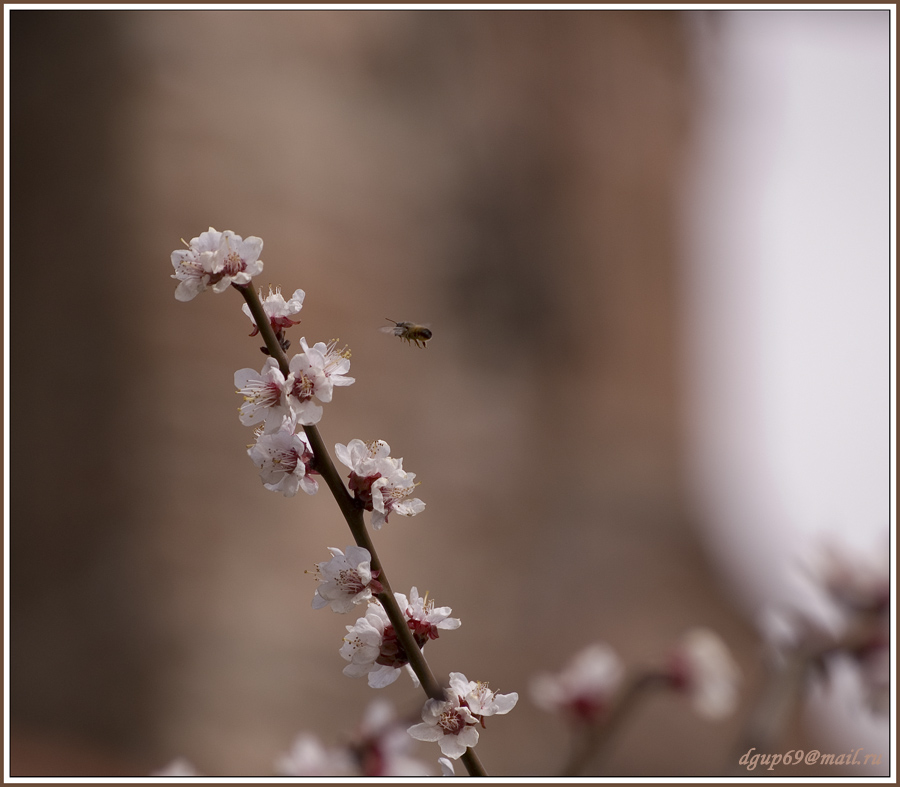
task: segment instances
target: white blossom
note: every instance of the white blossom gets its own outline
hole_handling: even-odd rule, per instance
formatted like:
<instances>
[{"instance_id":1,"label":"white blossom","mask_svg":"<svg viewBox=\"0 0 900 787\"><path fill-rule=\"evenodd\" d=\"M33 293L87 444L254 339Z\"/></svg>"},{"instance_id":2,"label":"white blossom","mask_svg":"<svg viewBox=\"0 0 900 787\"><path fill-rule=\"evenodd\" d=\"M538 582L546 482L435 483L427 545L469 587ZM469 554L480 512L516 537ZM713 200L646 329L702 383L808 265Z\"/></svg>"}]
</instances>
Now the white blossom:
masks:
<instances>
[{"instance_id":1,"label":"white blossom","mask_svg":"<svg viewBox=\"0 0 900 787\"><path fill-rule=\"evenodd\" d=\"M450 678L447 699L443 701L428 699L422 711L423 722L408 728L409 735L418 740L438 742L445 757L456 759L464 753L466 748L475 746L479 737L476 725L484 726L484 716L507 714L516 704L518 697L516 693L501 695L491 691L486 683L469 681L464 674L452 672ZM449 772L442 766L445 775L453 775L453 767L450 763Z\"/></svg>"},{"instance_id":2,"label":"white blossom","mask_svg":"<svg viewBox=\"0 0 900 787\"><path fill-rule=\"evenodd\" d=\"M287 416L292 430L295 422L294 415L289 405L286 393L289 384L282 373L276 360L269 357L259 373L249 367L237 371L234 376L234 384L238 393L244 400L239 409L241 423L249 427L264 421L267 433L278 430Z\"/></svg>"},{"instance_id":3,"label":"white blossom","mask_svg":"<svg viewBox=\"0 0 900 787\"><path fill-rule=\"evenodd\" d=\"M294 356L289 363L290 373L286 386L289 399L289 404L297 422L304 425L316 424L321 419L322 411L321 406L312 401L314 397L323 403L331 402L334 386L347 386L355 382L354 378L344 375L350 368L349 351L345 349L341 351L335 350L335 342L328 345L320 342L309 348L305 338L301 338L302 352Z\"/></svg>"},{"instance_id":4,"label":"white blossom","mask_svg":"<svg viewBox=\"0 0 900 787\"><path fill-rule=\"evenodd\" d=\"M343 638L344 643L340 649L341 657L350 662L342 672L349 677L362 677L377 669L376 662L380 655L386 629L393 630L386 612L378 601L369 604L365 616L358 619L354 625L346 627L348 634Z\"/></svg>"},{"instance_id":5,"label":"white blossom","mask_svg":"<svg viewBox=\"0 0 900 787\"><path fill-rule=\"evenodd\" d=\"M336 548L328 548L333 556L331 560L316 564L316 577L320 582L312 601L313 608L318 609L330 605L334 612L343 613L349 612L355 605L367 602L373 595L383 591L381 584L376 578L379 572L371 570L371 556L367 549L355 545L346 547L346 553Z\"/></svg>"},{"instance_id":6,"label":"white blossom","mask_svg":"<svg viewBox=\"0 0 900 787\"><path fill-rule=\"evenodd\" d=\"M309 495L315 494L318 489L318 481L311 476L313 455L305 434L293 434L289 420L285 419L281 430L273 434L257 433L257 442L247 450L251 459L260 470L260 475L266 489L282 493L286 497L293 497L300 488Z\"/></svg>"},{"instance_id":7,"label":"white blossom","mask_svg":"<svg viewBox=\"0 0 900 787\"><path fill-rule=\"evenodd\" d=\"M382 461L388 458L390 454L390 446L383 440L365 442L359 439L353 439L346 445L339 443L335 445L335 452L338 459L352 471L351 476L357 476L361 478L375 477L380 476L385 465Z\"/></svg>"},{"instance_id":8,"label":"white blossom","mask_svg":"<svg viewBox=\"0 0 900 787\"><path fill-rule=\"evenodd\" d=\"M408 730L409 735L417 740L438 743L442 752L447 758L458 759L469 747L473 747L478 743L479 735L475 725L479 722L467 706L461 703L458 695L443 701L428 698L422 712L423 722L412 726Z\"/></svg>"},{"instance_id":9,"label":"white blossom","mask_svg":"<svg viewBox=\"0 0 900 787\"><path fill-rule=\"evenodd\" d=\"M722 718L732 713L738 705L738 689L741 673L728 648L718 635L708 629L698 628L690 631L684 636L670 659L669 676L675 686L687 693L695 709L700 715L714 719Z\"/></svg>"},{"instance_id":10,"label":"white blossom","mask_svg":"<svg viewBox=\"0 0 900 787\"><path fill-rule=\"evenodd\" d=\"M455 693L477 718L506 714L517 704L518 694L514 692L509 694L498 694L491 690L486 682L468 681L463 673L450 673L450 690Z\"/></svg>"},{"instance_id":11,"label":"white blossom","mask_svg":"<svg viewBox=\"0 0 900 787\"><path fill-rule=\"evenodd\" d=\"M303 733L296 737L289 752L279 757L275 764L276 771L279 776L292 777L346 776L357 776L352 756L347 750L338 748L327 749L315 735Z\"/></svg>"},{"instance_id":12,"label":"white blossom","mask_svg":"<svg viewBox=\"0 0 900 787\"><path fill-rule=\"evenodd\" d=\"M350 469L349 488L364 505L365 509L372 512L372 527L377 530L381 528L393 511L402 516L413 516L425 509L425 503L417 498L408 497L415 490L415 474L404 471L402 467L402 458L390 458L390 446L384 441L378 440L367 443L355 438L347 444L336 444L335 451L339 460Z\"/></svg>"},{"instance_id":13,"label":"white blossom","mask_svg":"<svg viewBox=\"0 0 900 787\"><path fill-rule=\"evenodd\" d=\"M263 241L254 235L244 239L231 231L219 232L210 226L208 231L192 239L187 249L172 252L171 259L175 272L172 277L179 281L175 296L178 301L189 301L210 286L219 294L232 285L245 286L263 269L263 262L258 259L263 247Z\"/></svg>"},{"instance_id":14,"label":"white blossom","mask_svg":"<svg viewBox=\"0 0 900 787\"><path fill-rule=\"evenodd\" d=\"M415 474L404 472L399 464L403 460L395 460L399 463L393 473L375 480L371 487L373 512L372 519L372 525L375 530L379 529L387 522L390 513L396 513L402 516L413 516L424 510L425 503L419 499L409 497L415 488Z\"/></svg>"},{"instance_id":15,"label":"white blossom","mask_svg":"<svg viewBox=\"0 0 900 787\"><path fill-rule=\"evenodd\" d=\"M244 239L231 231L224 231L218 250L214 260L214 270L210 282L215 293L221 293L233 284L241 286L249 284L253 277L263 271L263 262L258 259L264 244L260 238L253 236Z\"/></svg>"},{"instance_id":16,"label":"white blossom","mask_svg":"<svg viewBox=\"0 0 900 787\"><path fill-rule=\"evenodd\" d=\"M438 639L438 630L452 630L457 628L462 624L459 619L450 617L452 610L449 606L435 607L434 600L427 600L427 592L425 597L420 597L416 587L412 587L410 593L409 600L404 594L395 592L394 595L400 608L409 620L409 626L413 633L416 640L421 648L430 639Z\"/></svg>"},{"instance_id":17,"label":"white blossom","mask_svg":"<svg viewBox=\"0 0 900 787\"><path fill-rule=\"evenodd\" d=\"M260 301L264 311L268 318L273 329L276 333L301 322L291 319L301 311L305 293L303 289L296 289L290 298L286 300L282 294L279 286L273 291L270 284L268 295L263 296L263 291L259 290ZM254 329L250 335L255 336L259 330L248 304L244 303L242 307L243 312L252 322Z\"/></svg>"},{"instance_id":18,"label":"white blossom","mask_svg":"<svg viewBox=\"0 0 900 787\"><path fill-rule=\"evenodd\" d=\"M345 376L350 367L350 352L347 348L336 350L336 340L326 345L323 341L309 347L304 336L300 341L303 352L309 359L310 365L316 372L318 377L315 396L321 401L327 403L331 401L333 386L347 386L355 382L354 378Z\"/></svg>"},{"instance_id":19,"label":"white blossom","mask_svg":"<svg viewBox=\"0 0 900 787\"><path fill-rule=\"evenodd\" d=\"M215 255L218 251L223 234L210 227L209 230L192 239L187 249L180 249L172 252L171 259L175 272L172 277L179 281L175 294L177 300L185 302L191 300L207 288L213 273Z\"/></svg>"},{"instance_id":20,"label":"white blossom","mask_svg":"<svg viewBox=\"0 0 900 787\"><path fill-rule=\"evenodd\" d=\"M594 722L606 712L613 696L620 686L624 672L621 662L613 650L605 644L594 644L580 651L559 674L539 674L532 679L530 688L533 701L543 710L564 713L579 721Z\"/></svg>"}]
</instances>

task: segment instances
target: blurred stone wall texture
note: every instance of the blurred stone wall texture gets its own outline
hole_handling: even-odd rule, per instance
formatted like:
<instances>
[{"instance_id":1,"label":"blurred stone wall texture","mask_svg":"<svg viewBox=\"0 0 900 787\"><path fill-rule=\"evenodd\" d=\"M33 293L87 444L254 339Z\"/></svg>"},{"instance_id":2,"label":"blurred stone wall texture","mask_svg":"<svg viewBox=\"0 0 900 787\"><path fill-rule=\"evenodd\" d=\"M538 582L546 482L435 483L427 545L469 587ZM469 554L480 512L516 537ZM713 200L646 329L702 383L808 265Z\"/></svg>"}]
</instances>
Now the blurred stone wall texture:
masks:
<instances>
[{"instance_id":1,"label":"blurred stone wall texture","mask_svg":"<svg viewBox=\"0 0 900 787\"><path fill-rule=\"evenodd\" d=\"M354 387L338 390L319 427L327 443L385 438L419 480L426 511L413 520L393 519L375 538L396 591L418 586L464 621L426 651L437 674L459 671L521 696L517 711L488 725L477 750L492 776L554 776L567 751L566 730L531 706L526 685L537 671L558 668L585 644L605 640L633 664L651 664L690 625L711 625L728 641L754 687L756 641L715 574L686 514L680 477L676 274L679 261L678 199L696 114L685 13L661 11L14 11L11 26L11 549L11 706L13 775L144 775L182 754L210 775L265 775L301 729L335 742L356 724L375 691L342 675L338 648L349 618L310 608L315 581L303 572L351 540L328 493L287 499L265 491L244 451L253 434L237 420L233 372L263 362L234 292L175 302L169 252L210 226L265 239L263 281L308 293L294 341L339 339L351 347ZM715 775L724 773L742 717L715 724L696 718L680 698L662 696L638 710L595 771L597 775ZM378 333L386 317L430 323L436 336L424 351ZM406 711L420 706L423 697L404 678L382 692Z\"/></svg>"}]
</instances>

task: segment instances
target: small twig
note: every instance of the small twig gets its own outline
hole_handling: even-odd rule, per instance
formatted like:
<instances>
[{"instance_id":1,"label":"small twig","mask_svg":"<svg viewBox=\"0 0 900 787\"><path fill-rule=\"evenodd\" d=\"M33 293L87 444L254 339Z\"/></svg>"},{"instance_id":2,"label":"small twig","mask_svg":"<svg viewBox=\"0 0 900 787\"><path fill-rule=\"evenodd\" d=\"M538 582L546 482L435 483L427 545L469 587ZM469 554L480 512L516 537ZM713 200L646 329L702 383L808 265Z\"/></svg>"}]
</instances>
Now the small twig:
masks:
<instances>
[{"instance_id":1,"label":"small twig","mask_svg":"<svg viewBox=\"0 0 900 787\"><path fill-rule=\"evenodd\" d=\"M580 725L584 734L575 743L572 754L562 772L562 777L574 777L580 775L590 761L595 758L638 705L642 697L649 691L667 684L668 678L663 673L647 672L635 676L631 681L619 694L615 702L606 716L591 724Z\"/></svg>"}]
</instances>

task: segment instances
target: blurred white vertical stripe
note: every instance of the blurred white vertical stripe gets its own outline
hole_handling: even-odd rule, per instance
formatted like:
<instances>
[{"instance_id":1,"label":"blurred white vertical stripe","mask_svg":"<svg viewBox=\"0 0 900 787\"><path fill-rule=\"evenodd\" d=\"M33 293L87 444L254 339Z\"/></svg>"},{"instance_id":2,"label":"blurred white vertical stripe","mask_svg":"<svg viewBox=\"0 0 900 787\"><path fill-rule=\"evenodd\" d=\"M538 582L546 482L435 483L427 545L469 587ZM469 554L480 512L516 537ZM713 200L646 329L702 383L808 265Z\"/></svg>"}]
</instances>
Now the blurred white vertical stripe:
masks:
<instances>
[{"instance_id":1,"label":"blurred white vertical stripe","mask_svg":"<svg viewBox=\"0 0 900 787\"><path fill-rule=\"evenodd\" d=\"M766 566L779 576L825 532L844 533L859 543L887 530L889 515L889 231L889 47L887 11L750 11L721 13L718 36L702 67L707 90L704 120L695 160L697 176L688 199L688 262L684 288L688 338L689 438L694 491L712 537L746 598L754 603L785 601L780 583L759 582Z\"/></svg>"},{"instance_id":2,"label":"blurred white vertical stripe","mask_svg":"<svg viewBox=\"0 0 900 787\"><path fill-rule=\"evenodd\" d=\"M890 16L886 10L855 11L735 11L697 17L698 68L706 91L691 188L686 198L686 265L684 284L687 386L688 464L694 502L717 561L752 615L769 606L814 603L797 580L797 566L810 557L824 537L835 536L864 551L886 546L890 515L890 178Z\"/></svg>"}]
</instances>

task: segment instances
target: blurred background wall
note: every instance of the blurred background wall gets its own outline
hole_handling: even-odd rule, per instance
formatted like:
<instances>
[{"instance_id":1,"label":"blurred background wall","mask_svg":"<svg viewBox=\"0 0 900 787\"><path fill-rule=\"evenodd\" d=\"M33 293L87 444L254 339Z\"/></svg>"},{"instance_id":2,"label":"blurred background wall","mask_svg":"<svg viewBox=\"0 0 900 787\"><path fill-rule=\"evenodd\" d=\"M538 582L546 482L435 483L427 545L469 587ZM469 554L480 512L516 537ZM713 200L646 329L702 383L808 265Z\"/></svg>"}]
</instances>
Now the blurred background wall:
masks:
<instances>
[{"instance_id":1,"label":"blurred background wall","mask_svg":"<svg viewBox=\"0 0 900 787\"><path fill-rule=\"evenodd\" d=\"M464 622L428 648L435 672L459 671L521 696L520 707L485 731L478 751L492 775L555 775L567 748L565 729L529 704L526 683L536 671L559 668L582 645L606 640L630 663L653 664L686 627L708 625L722 634L744 669L747 697L758 681L754 611L703 523L692 479L685 330L686 199L691 199L706 108L703 53L722 52L728 15L621 11L15 11L11 12L11 456L10 696L12 775L144 775L182 754L210 775L265 775L301 729L335 742L356 723L375 692L343 675L338 649L347 619L309 608L315 582L304 571L351 541L328 494L289 499L264 491L243 447L253 438L236 418L233 372L263 362L235 293L176 303L169 253L210 226L265 239L263 281L308 293L294 339L339 340L352 348L353 387L338 390L319 427L327 443L384 438L419 480L426 511L412 520L392 519L375 540L396 590L426 589ZM719 725L695 718L681 698L661 697L638 711L596 771L600 775L716 775L725 770L745 711ZM377 332L386 317L430 323L436 335L424 352ZM418 708L422 696L403 679L382 692L405 710Z\"/></svg>"}]
</instances>

